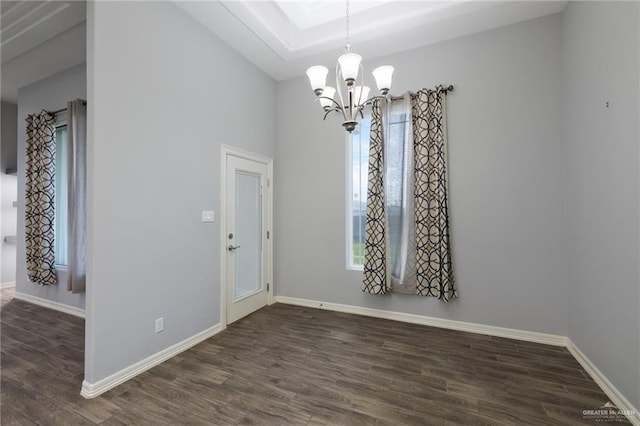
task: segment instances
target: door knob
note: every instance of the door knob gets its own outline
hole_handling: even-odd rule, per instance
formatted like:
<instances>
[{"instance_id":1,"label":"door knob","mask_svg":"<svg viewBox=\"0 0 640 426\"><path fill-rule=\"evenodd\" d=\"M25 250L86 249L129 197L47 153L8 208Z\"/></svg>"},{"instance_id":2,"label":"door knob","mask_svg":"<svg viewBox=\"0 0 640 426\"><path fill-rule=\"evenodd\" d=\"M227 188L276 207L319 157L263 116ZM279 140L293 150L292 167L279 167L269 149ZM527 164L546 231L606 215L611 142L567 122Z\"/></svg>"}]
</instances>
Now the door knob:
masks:
<instances>
[{"instance_id":1,"label":"door knob","mask_svg":"<svg viewBox=\"0 0 640 426\"><path fill-rule=\"evenodd\" d=\"M228 251L233 251L239 248L240 248L240 246L236 246L230 245L228 247Z\"/></svg>"}]
</instances>

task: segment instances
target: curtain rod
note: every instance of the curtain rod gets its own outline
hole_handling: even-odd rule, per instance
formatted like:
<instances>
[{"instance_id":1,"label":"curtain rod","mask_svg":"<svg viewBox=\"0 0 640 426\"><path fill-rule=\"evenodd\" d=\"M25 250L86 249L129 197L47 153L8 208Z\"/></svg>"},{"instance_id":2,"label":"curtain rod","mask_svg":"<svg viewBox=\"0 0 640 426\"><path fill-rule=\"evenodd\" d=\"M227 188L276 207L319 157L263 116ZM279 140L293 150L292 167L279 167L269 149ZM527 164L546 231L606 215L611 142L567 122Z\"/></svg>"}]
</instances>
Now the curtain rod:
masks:
<instances>
[{"instance_id":1,"label":"curtain rod","mask_svg":"<svg viewBox=\"0 0 640 426\"><path fill-rule=\"evenodd\" d=\"M442 88L441 91L441 92L448 93L446 92L451 92L454 90L454 86L451 84L447 86ZM404 99L404 96L391 96L391 100L399 100ZM414 92L410 92L409 91L410 95L415 95L415 93Z\"/></svg>"},{"instance_id":2,"label":"curtain rod","mask_svg":"<svg viewBox=\"0 0 640 426\"><path fill-rule=\"evenodd\" d=\"M56 115L62 112L67 111L67 108L63 108L55 111L50 111L44 110L47 112L52 115ZM82 100L84 106L85 105L88 103L84 100Z\"/></svg>"}]
</instances>

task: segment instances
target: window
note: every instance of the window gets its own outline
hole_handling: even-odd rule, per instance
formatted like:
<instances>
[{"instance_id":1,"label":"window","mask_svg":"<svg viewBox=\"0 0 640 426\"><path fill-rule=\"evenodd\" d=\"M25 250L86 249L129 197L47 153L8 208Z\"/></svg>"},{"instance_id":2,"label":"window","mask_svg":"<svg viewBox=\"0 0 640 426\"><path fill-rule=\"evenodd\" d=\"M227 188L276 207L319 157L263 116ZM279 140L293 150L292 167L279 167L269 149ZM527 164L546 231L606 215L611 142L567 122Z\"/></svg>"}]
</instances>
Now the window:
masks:
<instances>
[{"instance_id":1,"label":"window","mask_svg":"<svg viewBox=\"0 0 640 426\"><path fill-rule=\"evenodd\" d=\"M63 123L57 123L56 133L55 134L56 146L55 167L56 165L55 184L55 247L56 265L63 266L67 266L67 207L68 193L67 184L68 180L67 171L67 126Z\"/></svg>"},{"instance_id":2,"label":"window","mask_svg":"<svg viewBox=\"0 0 640 426\"><path fill-rule=\"evenodd\" d=\"M348 258L347 265L349 269L362 269L364 262L364 252L366 209L368 171L370 127L371 121L370 116L365 116L359 123L355 130L348 137L351 142L347 144L349 148L349 163L347 176L351 176L351 182L347 191L348 200L347 205L347 254Z\"/></svg>"},{"instance_id":3,"label":"window","mask_svg":"<svg viewBox=\"0 0 640 426\"><path fill-rule=\"evenodd\" d=\"M347 190L347 265L348 269L362 270L364 265L365 231L368 177L369 145L371 122L370 116L365 116L349 137L348 169L347 175L352 178ZM406 179L407 149L405 145L411 130L411 116L404 105L404 101L394 101L391 105L388 126L388 139L387 143L385 173L388 178L385 184L385 191L388 207L387 216L392 229L395 222L400 220L401 212L404 207ZM398 235L391 233L390 240L398 239ZM391 247L399 246L392 241ZM392 258L397 253L391 253Z\"/></svg>"}]
</instances>

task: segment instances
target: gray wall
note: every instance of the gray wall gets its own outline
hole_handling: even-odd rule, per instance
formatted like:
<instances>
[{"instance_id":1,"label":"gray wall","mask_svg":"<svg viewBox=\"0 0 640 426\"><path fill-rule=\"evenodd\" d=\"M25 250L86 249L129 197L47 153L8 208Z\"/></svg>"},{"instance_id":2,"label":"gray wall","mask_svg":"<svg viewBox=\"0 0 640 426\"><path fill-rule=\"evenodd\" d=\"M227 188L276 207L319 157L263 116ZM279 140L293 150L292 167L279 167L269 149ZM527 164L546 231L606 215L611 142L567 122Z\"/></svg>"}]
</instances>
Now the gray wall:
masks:
<instances>
[{"instance_id":1,"label":"gray wall","mask_svg":"<svg viewBox=\"0 0 640 426\"><path fill-rule=\"evenodd\" d=\"M228 144L273 157L275 142L274 81L170 2L93 2L88 4L89 70L89 226L85 380L92 383L198 333L220 322L219 241L219 223L201 223L201 210L219 210L220 145ZM164 317L165 332L154 334L154 320Z\"/></svg>"},{"instance_id":2,"label":"gray wall","mask_svg":"<svg viewBox=\"0 0 640 426\"><path fill-rule=\"evenodd\" d=\"M17 120L18 106L15 104L2 101L0 106L1 124L0 166L0 172L6 173L7 169L15 171L17 167Z\"/></svg>"},{"instance_id":3,"label":"gray wall","mask_svg":"<svg viewBox=\"0 0 640 426\"><path fill-rule=\"evenodd\" d=\"M87 73L85 64L81 64L18 90L18 121L19 125L18 138L18 233L17 256L16 291L22 293L83 309L85 305L85 295L68 292L66 286L66 270L61 268L58 272L59 285L43 286L32 283L28 280L26 271L25 242L24 238L25 228L24 217L25 167L26 128L24 123L28 114L37 113L44 109L51 111L65 108L68 101L78 98L86 99L87 88L86 83Z\"/></svg>"},{"instance_id":4,"label":"gray wall","mask_svg":"<svg viewBox=\"0 0 640 426\"><path fill-rule=\"evenodd\" d=\"M337 116L331 116L325 121L304 76L278 84L276 193L275 288L278 295L319 300L562 335L567 333L563 187L560 108L561 98L561 16L553 15L369 61L364 64L366 72L386 62L396 68L392 92L396 94L444 83L454 83L455 91L448 97L448 118L450 165L450 200L455 271L460 298L447 304L434 299L400 295L372 296L361 292L362 272L346 270L345 239L345 133Z\"/></svg>"},{"instance_id":5,"label":"gray wall","mask_svg":"<svg viewBox=\"0 0 640 426\"><path fill-rule=\"evenodd\" d=\"M569 4L563 16L563 79L565 162L568 256L569 313L568 322L568 335L587 356L636 407L640 407L640 348L639 235L639 99L640 5L636 2L621 3L581 2Z\"/></svg>"}]
</instances>

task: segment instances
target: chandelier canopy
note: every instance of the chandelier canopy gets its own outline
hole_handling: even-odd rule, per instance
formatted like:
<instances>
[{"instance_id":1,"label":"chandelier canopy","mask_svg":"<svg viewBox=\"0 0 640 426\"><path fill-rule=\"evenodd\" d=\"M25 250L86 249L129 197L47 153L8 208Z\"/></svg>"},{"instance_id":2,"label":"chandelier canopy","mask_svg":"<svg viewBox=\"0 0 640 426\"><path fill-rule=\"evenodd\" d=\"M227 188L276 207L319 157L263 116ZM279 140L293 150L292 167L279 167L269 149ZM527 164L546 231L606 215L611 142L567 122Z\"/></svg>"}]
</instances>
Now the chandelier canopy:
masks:
<instances>
[{"instance_id":1,"label":"chandelier canopy","mask_svg":"<svg viewBox=\"0 0 640 426\"><path fill-rule=\"evenodd\" d=\"M338 63L336 67L336 88L326 85L328 71L327 67L320 65L310 67L306 72L312 89L325 112L324 120L332 112L341 112L344 119L342 124L349 133L356 129L358 113L363 116L362 110L376 98L387 96L391 85L394 67L388 65L380 66L372 71L380 95L369 98L370 88L364 84L364 72L361 62L363 57L351 51L350 34L349 0L346 1L346 38L345 53L338 58ZM336 92L339 96L335 98Z\"/></svg>"}]
</instances>

